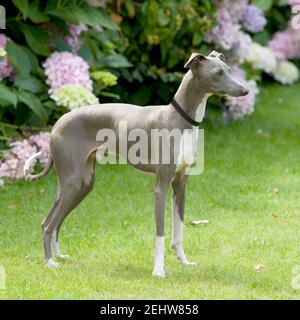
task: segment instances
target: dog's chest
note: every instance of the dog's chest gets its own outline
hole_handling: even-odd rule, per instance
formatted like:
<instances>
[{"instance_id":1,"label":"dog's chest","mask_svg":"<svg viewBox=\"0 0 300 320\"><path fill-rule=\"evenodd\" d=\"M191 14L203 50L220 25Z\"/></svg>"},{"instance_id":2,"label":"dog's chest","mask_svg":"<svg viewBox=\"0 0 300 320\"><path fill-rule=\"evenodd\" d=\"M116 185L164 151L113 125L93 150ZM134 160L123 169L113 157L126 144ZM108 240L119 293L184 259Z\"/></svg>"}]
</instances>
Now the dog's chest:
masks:
<instances>
[{"instance_id":1,"label":"dog's chest","mask_svg":"<svg viewBox=\"0 0 300 320\"><path fill-rule=\"evenodd\" d=\"M183 169L189 169L194 163L196 158L197 148L199 129L198 127L193 127L193 129L188 129L184 130L180 140L177 164L176 169L177 172ZM209 96L208 94L202 101L198 107L196 112L195 121L202 122L205 112L206 103Z\"/></svg>"}]
</instances>

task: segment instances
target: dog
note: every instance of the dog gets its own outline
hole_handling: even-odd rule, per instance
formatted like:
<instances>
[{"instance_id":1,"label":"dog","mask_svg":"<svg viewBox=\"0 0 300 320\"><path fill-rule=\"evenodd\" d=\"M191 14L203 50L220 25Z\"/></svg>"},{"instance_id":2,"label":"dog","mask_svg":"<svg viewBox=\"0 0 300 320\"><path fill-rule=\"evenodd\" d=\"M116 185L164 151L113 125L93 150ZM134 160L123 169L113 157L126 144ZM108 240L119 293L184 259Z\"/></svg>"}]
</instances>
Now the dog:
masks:
<instances>
[{"instance_id":1,"label":"dog","mask_svg":"<svg viewBox=\"0 0 300 320\"><path fill-rule=\"evenodd\" d=\"M92 190L95 179L95 171L96 153L104 144L97 141L96 136L99 129L107 128L117 133L119 129L118 124L122 121L126 122L129 130L142 129L149 134L152 129L177 129L181 131L195 129L204 117L207 98L212 94L221 95L228 95L236 97L248 94L248 90L231 75L231 68L227 65L224 55L216 51L212 51L208 56L193 52L184 67L189 69L184 76L179 88L170 104L161 106L150 106L142 107L134 105L118 103L112 103L82 107L65 114L57 121L52 130L49 147L50 155L49 162L42 172L36 175L31 175L29 170L31 162L38 157L39 153L32 156L25 162L24 173L28 180L34 180L45 176L50 170L54 163L58 177L58 193L54 204L48 215L42 224L45 264L50 267L57 267L59 264L53 260L51 246L56 257L63 258L58 241L59 230L66 217L87 195ZM181 263L186 266L196 264L188 261L183 249L183 237L185 194L185 189L189 170L192 163L183 162L179 164L174 162L169 164L159 163L153 164L131 163L135 168L145 172L154 174L156 178L154 193L155 202L154 211L156 226L156 236L154 254L154 263L153 276L165 277L164 262L164 231L165 199L168 188L171 184L173 192L172 198L173 206L172 240L171 245ZM176 146L179 153L182 152L180 141ZM174 151L170 151L172 157L176 158ZM120 148L115 152L121 155ZM126 154L122 155L126 158Z\"/></svg>"}]
</instances>

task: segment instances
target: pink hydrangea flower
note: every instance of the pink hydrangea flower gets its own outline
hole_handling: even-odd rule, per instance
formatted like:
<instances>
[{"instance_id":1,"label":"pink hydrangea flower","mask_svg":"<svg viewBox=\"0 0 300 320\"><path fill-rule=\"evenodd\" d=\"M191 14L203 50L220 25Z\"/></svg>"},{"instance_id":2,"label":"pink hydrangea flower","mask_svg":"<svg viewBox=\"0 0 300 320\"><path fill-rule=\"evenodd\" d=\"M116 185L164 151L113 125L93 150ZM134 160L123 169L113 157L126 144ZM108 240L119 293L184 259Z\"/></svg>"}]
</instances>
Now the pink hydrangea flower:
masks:
<instances>
[{"instance_id":1,"label":"pink hydrangea flower","mask_svg":"<svg viewBox=\"0 0 300 320\"><path fill-rule=\"evenodd\" d=\"M219 0L217 4L218 11L219 10L227 11L230 14L231 18L233 24L238 24L241 19L243 13L249 2L249 0Z\"/></svg>"},{"instance_id":2,"label":"pink hydrangea flower","mask_svg":"<svg viewBox=\"0 0 300 320\"><path fill-rule=\"evenodd\" d=\"M300 56L300 38L296 31L291 30L293 29L288 29L288 30L280 32L276 32L273 37L271 41L269 42L268 47L271 49L278 60L293 59L299 58Z\"/></svg>"},{"instance_id":3,"label":"pink hydrangea flower","mask_svg":"<svg viewBox=\"0 0 300 320\"><path fill-rule=\"evenodd\" d=\"M24 177L23 172L23 168L25 163L27 159L35 153L41 151L42 153L39 159L39 161L43 167L48 163L49 157L49 146L50 132L41 132L36 134L31 135L28 139L19 140L14 142L10 145L11 148L9 154L0 164L0 178L4 177L12 179L19 179ZM37 161L33 161L30 169L32 170Z\"/></svg>"},{"instance_id":4,"label":"pink hydrangea flower","mask_svg":"<svg viewBox=\"0 0 300 320\"><path fill-rule=\"evenodd\" d=\"M263 30L267 22L265 17L263 13L259 8L254 5L248 5L244 10L241 17L243 24L243 25L248 31L255 32L259 32Z\"/></svg>"},{"instance_id":5,"label":"pink hydrangea flower","mask_svg":"<svg viewBox=\"0 0 300 320\"><path fill-rule=\"evenodd\" d=\"M247 88L249 89L249 93L245 96L239 97L227 97L225 104L228 108L227 112L227 116L234 118L232 119L237 119L241 118L246 115L253 113L255 104L256 96L259 91L256 82L253 80L247 80L245 77L245 72L237 66L232 66L232 72L233 76L239 81Z\"/></svg>"},{"instance_id":6,"label":"pink hydrangea flower","mask_svg":"<svg viewBox=\"0 0 300 320\"><path fill-rule=\"evenodd\" d=\"M291 6L298 5L300 5L300 0L288 0L288 4Z\"/></svg>"},{"instance_id":7,"label":"pink hydrangea flower","mask_svg":"<svg viewBox=\"0 0 300 320\"><path fill-rule=\"evenodd\" d=\"M216 26L206 34L205 39L207 42L216 44L218 46L226 50L230 49L236 45L237 41L236 35L237 35L240 29L240 25L232 23L231 16L228 11L222 10L217 10L217 20L218 22Z\"/></svg>"},{"instance_id":8,"label":"pink hydrangea flower","mask_svg":"<svg viewBox=\"0 0 300 320\"><path fill-rule=\"evenodd\" d=\"M0 164L0 177L5 177L10 178L19 179L23 177L23 167L27 158L28 158L37 151L36 147L31 145L27 139L22 140L11 143L11 147L9 156Z\"/></svg>"},{"instance_id":9,"label":"pink hydrangea flower","mask_svg":"<svg viewBox=\"0 0 300 320\"><path fill-rule=\"evenodd\" d=\"M89 76L89 67L88 63L78 56L70 52L54 52L46 60L43 65L47 79L46 83L50 86L49 93L51 94L57 89L66 84L79 84L88 90L92 92L92 82Z\"/></svg>"},{"instance_id":10,"label":"pink hydrangea flower","mask_svg":"<svg viewBox=\"0 0 300 320\"><path fill-rule=\"evenodd\" d=\"M42 132L31 135L28 139L28 140L31 144L36 146L39 152L43 152L42 153L39 158L39 162L44 166L48 163L49 157L49 149L50 133L48 132Z\"/></svg>"},{"instance_id":11,"label":"pink hydrangea flower","mask_svg":"<svg viewBox=\"0 0 300 320\"><path fill-rule=\"evenodd\" d=\"M74 25L69 25L69 35L65 37L65 41L66 41L70 48L73 53L77 53L79 50L82 44L82 40L80 36L82 32L87 31L87 27L85 24L81 23L82 24Z\"/></svg>"},{"instance_id":12,"label":"pink hydrangea flower","mask_svg":"<svg viewBox=\"0 0 300 320\"><path fill-rule=\"evenodd\" d=\"M243 12L246 7L248 3L248 0L244 0L240 1L236 0L225 0L223 1L218 1L217 6L217 25L214 27L206 34L205 39L207 42L212 43L226 50L229 50L238 46L238 40L237 36L241 27L239 23Z\"/></svg>"},{"instance_id":13,"label":"pink hydrangea flower","mask_svg":"<svg viewBox=\"0 0 300 320\"><path fill-rule=\"evenodd\" d=\"M0 63L0 80L2 80L5 78L9 77L13 74L14 70L13 66L12 65L9 61L7 55L6 55ZM0 48L5 49L6 45L6 43L8 39L5 35L1 33L0 36Z\"/></svg>"}]
</instances>

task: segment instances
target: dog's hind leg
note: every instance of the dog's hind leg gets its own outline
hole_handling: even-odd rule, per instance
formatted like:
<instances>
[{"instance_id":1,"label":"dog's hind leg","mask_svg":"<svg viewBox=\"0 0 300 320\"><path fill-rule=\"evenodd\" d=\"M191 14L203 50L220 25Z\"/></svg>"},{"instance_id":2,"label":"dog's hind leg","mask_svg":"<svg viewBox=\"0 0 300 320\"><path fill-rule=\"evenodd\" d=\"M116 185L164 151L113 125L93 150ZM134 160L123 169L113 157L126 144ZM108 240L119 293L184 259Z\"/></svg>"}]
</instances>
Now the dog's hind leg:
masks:
<instances>
[{"instance_id":1,"label":"dog's hind leg","mask_svg":"<svg viewBox=\"0 0 300 320\"><path fill-rule=\"evenodd\" d=\"M187 266L190 265L196 265L196 264L188 261L184 252L183 247L183 235L184 221L185 199L185 193L187 177L184 173L178 172L172 182L173 196L173 221L172 225L173 229L172 234L172 240L171 245L173 249L175 249L177 257L182 264Z\"/></svg>"},{"instance_id":2,"label":"dog's hind leg","mask_svg":"<svg viewBox=\"0 0 300 320\"><path fill-rule=\"evenodd\" d=\"M86 163L85 168L84 180L78 193L70 204L68 209L64 215L60 216L59 220L53 232L51 241L53 250L56 257L63 258L67 257L66 255L62 255L59 244L58 239L60 229L64 221L70 212L77 207L93 188L95 180L95 151L89 157Z\"/></svg>"},{"instance_id":3,"label":"dog's hind leg","mask_svg":"<svg viewBox=\"0 0 300 320\"><path fill-rule=\"evenodd\" d=\"M69 212L70 204L76 196L81 188L81 184L83 180L83 176L79 172L75 172L62 183L60 185L59 194L55 203L52 209L47 217L42 224L43 238L44 245L45 261L46 265L53 267L59 266L52 260L51 241L53 233L57 225L61 218Z\"/></svg>"}]
</instances>

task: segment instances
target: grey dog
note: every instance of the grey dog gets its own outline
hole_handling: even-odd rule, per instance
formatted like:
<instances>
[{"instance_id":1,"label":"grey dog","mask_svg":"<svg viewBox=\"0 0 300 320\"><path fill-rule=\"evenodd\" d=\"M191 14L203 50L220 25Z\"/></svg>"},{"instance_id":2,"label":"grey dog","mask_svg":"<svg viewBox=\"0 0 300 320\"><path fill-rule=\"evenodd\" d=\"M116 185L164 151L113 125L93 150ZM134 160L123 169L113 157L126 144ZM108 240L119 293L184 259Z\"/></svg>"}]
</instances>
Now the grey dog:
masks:
<instances>
[{"instance_id":1,"label":"grey dog","mask_svg":"<svg viewBox=\"0 0 300 320\"><path fill-rule=\"evenodd\" d=\"M50 156L49 163L43 171L35 176L30 174L30 164L40 153L34 155L27 160L24 169L25 176L30 180L34 180L44 176L49 172L54 162L58 177L58 191L56 200L50 212L42 224L43 240L46 266L57 267L58 263L53 260L51 246L56 257L64 257L61 253L58 241L58 236L61 225L67 216L86 196L94 188L96 153L103 145L97 141L96 136L99 129L108 128L117 133L119 129L118 125L120 121L126 121L129 130L140 128L148 133L153 129L178 129L182 132L186 129L191 129L203 119L205 111L206 101L211 94L222 95L226 94L237 97L246 95L249 91L231 75L231 69L227 64L223 54L213 51L207 56L197 53L193 53L185 66L188 70L183 79L170 105L141 107L135 105L116 103L86 106L67 113L58 120L52 129L50 141ZM154 255L154 266L153 275L163 277L165 273L164 268L164 228L165 200L168 187L172 185L173 195L173 220L172 245L180 262L184 265L195 265L188 261L183 249L183 229L185 198L185 189L188 176L187 171L192 163L177 163L169 164L160 163L152 164L131 163L135 168L145 172L154 174L156 178L154 191L155 203L156 237ZM180 150L179 144L176 149Z\"/></svg>"}]
</instances>

